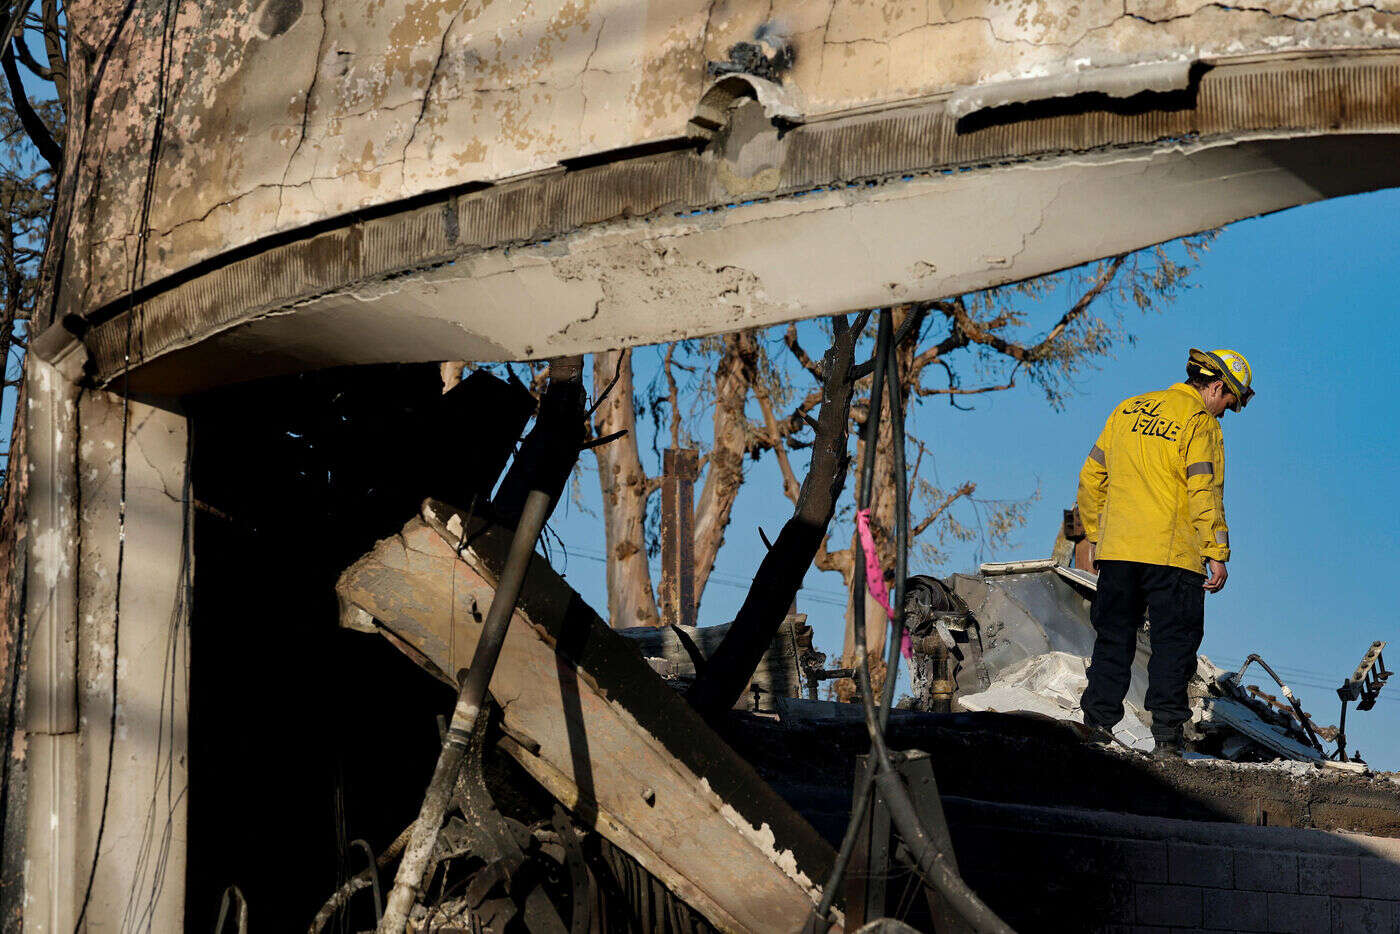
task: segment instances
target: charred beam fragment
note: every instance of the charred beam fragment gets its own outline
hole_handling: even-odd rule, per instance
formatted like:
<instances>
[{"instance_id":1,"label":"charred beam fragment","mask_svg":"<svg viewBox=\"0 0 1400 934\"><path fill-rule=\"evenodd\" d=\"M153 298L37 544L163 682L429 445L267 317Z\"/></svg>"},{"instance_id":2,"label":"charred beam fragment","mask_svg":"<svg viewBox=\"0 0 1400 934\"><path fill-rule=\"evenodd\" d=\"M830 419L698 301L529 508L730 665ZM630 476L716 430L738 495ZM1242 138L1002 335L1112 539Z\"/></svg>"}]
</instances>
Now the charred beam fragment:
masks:
<instances>
[{"instance_id":1,"label":"charred beam fragment","mask_svg":"<svg viewBox=\"0 0 1400 934\"><path fill-rule=\"evenodd\" d=\"M695 450L667 448L664 453L664 469L662 481L662 577L660 590L662 623L669 626L695 626L694 567L694 515L693 486L698 474L698 455Z\"/></svg>"},{"instance_id":2,"label":"charred beam fragment","mask_svg":"<svg viewBox=\"0 0 1400 934\"><path fill-rule=\"evenodd\" d=\"M843 315L833 317L835 338L823 361L823 397L817 421L810 465L792 515L760 564L744 602L726 636L686 697L695 709L708 718L732 708L749 681L763 655L788 612L827 531L848 470L847 437L853 389L852 368L856 343L869 314L863 314L852 328Z\"/></svg>"},{"instance_id":3,"label":"charred beam fragment","mask_svg":"<svg viewBox=\"0 0 1400 934\"><path fill-rule=\"evenodd\" d=\"M494 503L498 514L517 527L514 539L471 663L461 683L451 723L402 860L384 914L378 925L379 934L400 934L407 926L409 909L418 896L438 838L455 783L487 696L487 689L516 607L524 577L540 534L566 484L584 440L586 419L581 357L573 356L551 361L550 379L535 426L523 443Z\"/></svg>"},{"instance_id":4,"label":"charred beam fragment","mask_svg":"<svg viewBox=\"0 0 1400 934\"><path fill-rule=\"evenodd\" d=\"M515 525L524 510L527 497L533 489L549 494L549 512L553 510L566 485L586 436L585 395L582 379L582 356L571 356L550 361L550 384L542 397L535 426L524 440L509 470L502 480L493 503L497 519L507 525Z\"/></svg>"}]
</instances>

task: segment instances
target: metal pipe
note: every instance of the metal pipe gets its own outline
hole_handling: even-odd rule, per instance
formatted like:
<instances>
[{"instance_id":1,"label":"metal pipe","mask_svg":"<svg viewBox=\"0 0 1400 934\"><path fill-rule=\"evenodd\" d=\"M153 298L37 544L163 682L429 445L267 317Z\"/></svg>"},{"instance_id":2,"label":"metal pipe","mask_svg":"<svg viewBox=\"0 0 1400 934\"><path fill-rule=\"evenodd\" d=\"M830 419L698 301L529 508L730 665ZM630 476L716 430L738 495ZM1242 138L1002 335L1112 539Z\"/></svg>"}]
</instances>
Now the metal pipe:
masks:
<instances>
[{"instance_id":1,"label":"metal pipe","mask_svg":"<svg viewBox=\"0 0 1400 934\"><path fill-rule=\"evenodd\" d=\"M1336 739L1336 750L1335 755L1340 761L1345 762L1349 761L1346 751L1346 734L1345 730L1348 701L1343 700L1341 704L1341 710L1337 736Z\"/></svg>"},{"instance_id":2,"label":"metal pipe","mask_svg":"<svg viewBox=\"0 0 1400 934\"><path fill-rule=\"evenodd\" d=\"M1240 683L1244 673L1251 663L1257 662L1273 679L1278 685L1281 691L1290 703L1300 724L1317 752L1325 757L1326 753L1311 724L1310 719L1302 709L1300 701L1296 698L1291 690L1265 661L1257 654L1251 654L1245 661L1240 670L1235 676L1236 683Z\"/></svg>"},{"instance_id":3,"label":"metal pipe","mask_svg":"<svg viewBox=\"0 0 1400 934\"><path fill-rule=\"evenodd\" d=\"M408 915L423 880L423 874L431 856L469 740L479 714L518 600L528 565L552 506L552 496L537 489L529 491L507 558L469 668L461 686L443 747L395 878L394 885L377 929L378 934L402 934L406 927Z\"/></svg>"}]
</instances>

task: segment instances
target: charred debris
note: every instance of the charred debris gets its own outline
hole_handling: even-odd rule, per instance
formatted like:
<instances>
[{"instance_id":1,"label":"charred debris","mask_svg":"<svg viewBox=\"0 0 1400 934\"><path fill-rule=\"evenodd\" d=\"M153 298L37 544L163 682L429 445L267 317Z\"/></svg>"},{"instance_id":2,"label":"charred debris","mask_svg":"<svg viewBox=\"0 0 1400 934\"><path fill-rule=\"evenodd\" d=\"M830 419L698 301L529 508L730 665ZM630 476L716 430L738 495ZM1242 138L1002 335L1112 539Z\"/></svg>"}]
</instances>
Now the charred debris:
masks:
<instances>
[{"instance_id":1,"label":"charred debris","mask_svg":"<svg viewBox=\"0 0 1400 934\"><path fill-rule=\"evenodd\" d=\"M882 314L873 360L854 359L865 318L835 318L811 467L792 517L775 538L734 621L700 628L678 611L688 587L685 523L664 530L666 627L612 631L539 553L540 534L584 445L589 402L577 358L555 360L538 409L526 388L478 371L444 395L428 367L379 367L372 380L337 370L220 391L197 405L194 480L204 557L256 555L260 592L276 595L257 619L266 640L251 637L239 597L250 581L231 561L197 560L194 598L202 619L226 622L195 643L193 782L188 922L201 927L221 918L296 915L318 930L457 931L957 930L1027 930L1060 893L1079 891L1077 930L1107 927L1124 908L1051 876L1065 867L1046 859L1010 885L1004 854L988 856L986 842L1009 828L1050 841L1057 821L1120 820L1102 832L1131 840L1208 825L1292 827L1400 838L1400 784L1368 773L1338 728L1319 726L1288 687L1244 676L1272 673L1261 659L1232 674L1202 658L1193 685L1192 760L1161 764L1141 756L1145 714L1124 718L1118 750L1095 750L1077 741L1077 701L1093 636L1087 617L1094 576L1074 566L1072 522L1054 560L996 565L945 580L907 574L901 535L889 669L897 667L901 628L911 635L913 695L894 705L894 677L874 693L866 670L829 669L793 601L844 488L852 384L872 375L878 403L900 335ZM1340 692L1344 702L1368 710L1389 674L1377 642ZM240 792L275 760L286 780L281 800L256 803ZM665 500L668 517L687 513L691 474L684 453L667 457L677 476ZM324 612L325 583L334 583L341 633L330 640L303 622ZM820 700L826 680L854 677L858 704ZM1140 710L1147 641L1143 640L1128 710ZM304 868L334 858L335 876L311 886ZM325 842L325 788L333 789L335 841ZM857 507L869 498L868 463L855 472ZM283 689L275 699L249 685L252 670ZM280 407L276 429L254 415L273 399ZM238 826L274 832L280 844L267 848ZM1030 882L1047 896L1029 907L1017 886ZM471 422L469 442L454 427Z\"/></svg>"}]
</instances>

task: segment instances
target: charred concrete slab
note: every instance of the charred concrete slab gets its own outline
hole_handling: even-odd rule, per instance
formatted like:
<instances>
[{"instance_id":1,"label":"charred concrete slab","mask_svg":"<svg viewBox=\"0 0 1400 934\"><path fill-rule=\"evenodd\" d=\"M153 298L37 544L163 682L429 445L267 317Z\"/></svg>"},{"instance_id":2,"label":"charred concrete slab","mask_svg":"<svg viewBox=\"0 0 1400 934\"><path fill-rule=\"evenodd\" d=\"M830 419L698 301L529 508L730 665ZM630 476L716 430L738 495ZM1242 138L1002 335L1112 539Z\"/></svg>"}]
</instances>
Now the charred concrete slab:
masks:
<instances>
[{"instance_id":1,"label":"charred concrete slab","mask_svg":"<svg viewBox=\"0 0 1400 934\"><path fill-rule=\"evenodd\" d=\"M1372 134L1377 121L1346 119L1367 104L1336 89L1346 103L1323 119L1352 133L1277 140L1270 129L1242 138L1215 139L1190 124L1149 132L1147 142L1031 145L1029 153L941 153L938 141L962 142L938 106L816 125L787 132L783 174L770 190L728 189L718 160L688 150L506 183L480 191L432 197L425 206L351 221L350 225L219 261L154 286L130 305L121 298L86 313L100 380L112 380L122 369L126 315L136 315L138 367L182 350L181 357L143 371L134 384L168 393L300 369L364 363L459 359L490 360L534 359L684 338L897 302L931 300L1026 278L1299 204L1400 184L1396 136Z\"/></svg>"},{"instance_id":2,"label":"charred concrete slab","mask_svg":"<svg viewBox=\"0 0 1400 934\"><path fill-rule=\"evenodd\" d=\"M502 709L510 753L543 787L717 926L729 930L783 930L809 910L833 858L832 849L648 667L634 647L606 626L540 558L528 571L519 606L490 687ZM469 660L509 544L509 532L429 500L420 515L345 572L338 586L344 624L383 635L427 670L448 683Z\"/></svg>"},{"instance_id":3,"label":"charred concrete slab","mask_svg":"<svg viewBox=\"0 0 1400 934\"><path fill-rule=\"evenodd\" d=\"M64 174L74 180L63 311L98 308L128 289L127 251L145 219L150 239L148 282L266 237L426 193L549 171L608 153L686 140L711 83L706 67L764 28L791 48L790 66L766 77L801 103L786 119L809 123L901 102L947 99L951 120L1020 103L1071 100L1089 93L1113 101L1179 92L1192 66L1400 47L1395 4L1271 0L1244 8L1177 0L1011 5L983 3L890 10L849 0L815 4L785 0L763 9L706 0L554 0L525 7L489 2L389 0L372 8L345 0L246 2L172 9L151 1L122 8L87 0L69 5L74 44L105 53L75 73L75 100L93 99L81 115ZM164 114L158 165L146 192L154 118Z\"/></svg>"},{"instance_id":4,"label":"charred concrete slab","mask_svg":"<svg viewBox=\"0 0 1400 934\"><path fill-rule=\"evenodd\" d=\"M983 801L1054 808L1076 808L1215 824L1266 825L1364 833L1386 838L1400 838L1400 777L1390 773L1359 775L1299 762L1245 764L1217 760L1155 761L1145 755L1087 747L1063 724L1045 719L993 713L932 714L893 710L889 730L891 748L929 752L942 794ZM736 714L725 738L796 808L830 839L839 839L850 807L850 784L857 756L865 752L864 726L858 720L809 722Z\"/></svg>"},{"instance_id":5,"label":"charred concrete slab","mask_svg":"<svg viewBox=\"0 0 1400 934\"><path fill-rule=\"evenodd\" d=\"M785 1L765 13L702 0L544 3L511 12L502 4L388 1L374 11L330 0L316 8L302 3L195 7L170 17L164 4L137 3L126 18L91 2L70 11L75 41L111 51L72 75L75 98L91 101L72 128L51 267L62 271L46 317L86 329L102 381L122 369L128 313L137 367L194 347L196 355L141 377L162 392L338 363L545 357L697 335L900 301L932 299L1018 279L1316 199L1396 185L1400 28L1392 6L1275 1L1247 9L1167 0L1140 5L1031 3L1024 12L985 2L948 12ZM754 35L766 15L793 52L790 68L761 77L733 73L711 83L705 68ZM139 282L127 266L137 240L145 244Z\"/></svg>"}]
</instances>

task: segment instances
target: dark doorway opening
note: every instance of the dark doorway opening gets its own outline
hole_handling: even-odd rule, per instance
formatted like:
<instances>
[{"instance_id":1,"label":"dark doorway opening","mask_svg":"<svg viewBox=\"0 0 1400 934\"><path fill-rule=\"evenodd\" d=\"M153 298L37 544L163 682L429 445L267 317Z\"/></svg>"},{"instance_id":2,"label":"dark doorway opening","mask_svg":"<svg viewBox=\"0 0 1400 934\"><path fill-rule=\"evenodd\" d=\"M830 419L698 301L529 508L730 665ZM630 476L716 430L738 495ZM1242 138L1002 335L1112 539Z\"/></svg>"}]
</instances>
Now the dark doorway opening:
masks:
<instances>
[{"instance_id":1,"label":"dark doorway opening","mask_svg":"<svg viewBox=\"0 0 1400 934\"><path fill-rule=\"evenodd\" d=\"M437 715L451 709L451 693L376 636L340 629L334 587L338 574L381 538L397 533L425 497L423 425L437 415L442 399L438 367L434 364L344 368L235 385L187 399L192 436L192 487L196 503L194 581L191 632L189 845L186 921L190 930L211 930L226 886L237 885L246 896L257 929L304 931L316 911L342 880L364 868L366 856L349 842L364 838L377 854L412 820L438 753ZM353 898L349 931L374 926L369 891Z\"/></svg>"}]
</instances>

